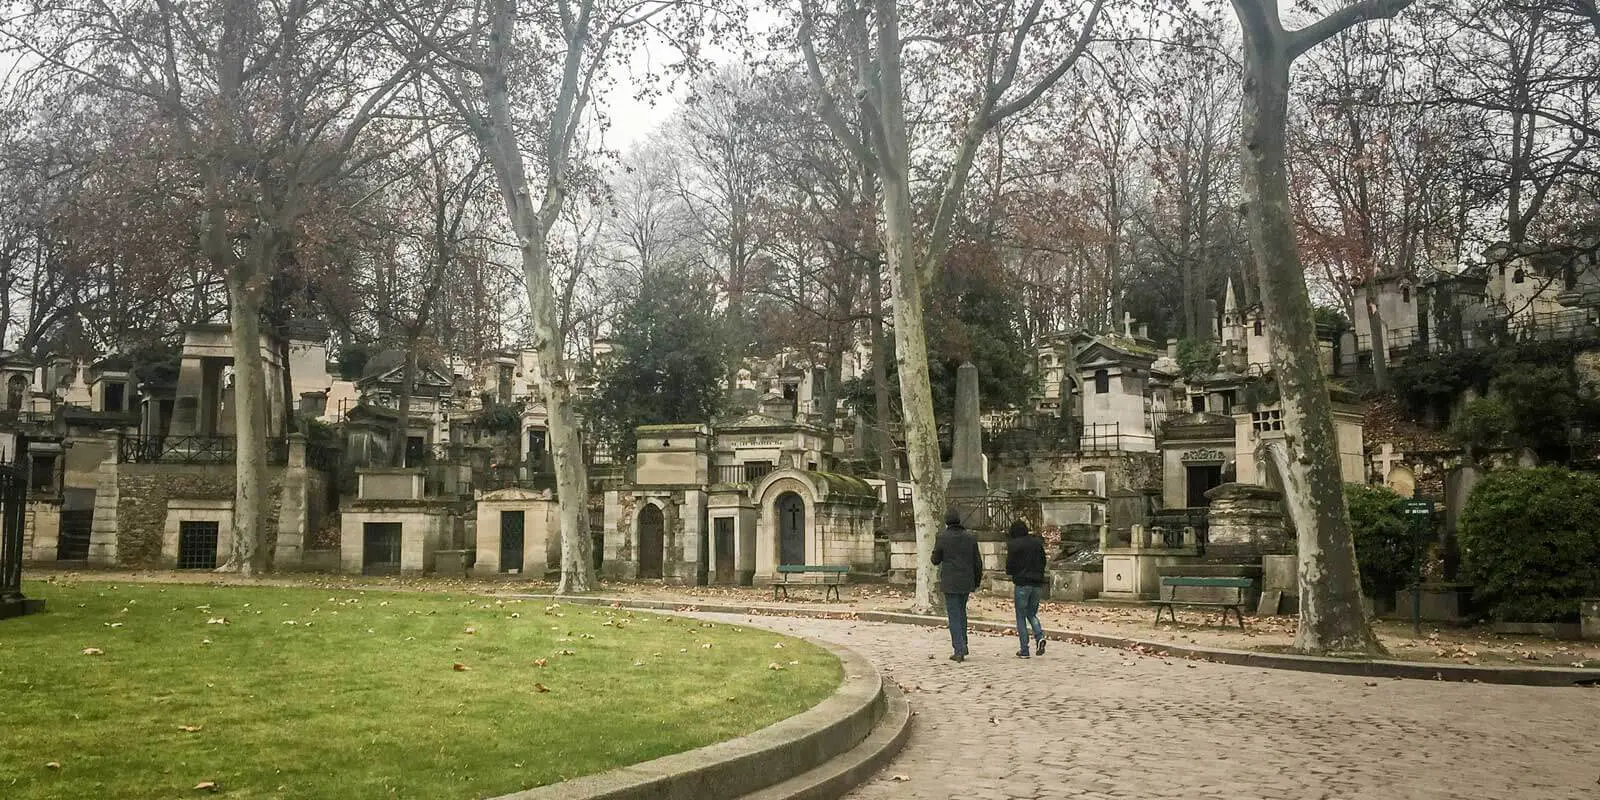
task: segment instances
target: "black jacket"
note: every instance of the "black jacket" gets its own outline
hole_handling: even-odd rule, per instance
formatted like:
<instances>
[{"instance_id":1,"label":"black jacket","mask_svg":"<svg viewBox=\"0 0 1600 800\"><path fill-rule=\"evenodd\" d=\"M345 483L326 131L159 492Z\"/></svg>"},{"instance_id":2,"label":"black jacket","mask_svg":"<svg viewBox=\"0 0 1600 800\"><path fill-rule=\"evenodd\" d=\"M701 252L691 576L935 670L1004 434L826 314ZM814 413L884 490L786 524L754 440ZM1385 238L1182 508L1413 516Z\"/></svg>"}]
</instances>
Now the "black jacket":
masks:
<instances>
[{"instance_id":1,"label":"black jacket","mask_svg":"<svg viewBox=\"0 0 1600 800\"><path fill-rule=\"evenodd\" d=\"M976 538L957 522L946 527L937 537L932 556L932 564L940 566L940 592L948 594L971 594L982 581L983 563Z\"/></svg>"},{"instance_id":2,"label":"black jacket","mask_svg":"<svg viewBox=\"0 0 1600 800\"><path fill-rule=\"evenodd\" d=\"M1029 533L1027 527L1019 522L1011 530L1012 536L1008 542L1006 571L1016 586L1045 586L1046 555L1042 539Z\"/></svg>"}]
</instances>

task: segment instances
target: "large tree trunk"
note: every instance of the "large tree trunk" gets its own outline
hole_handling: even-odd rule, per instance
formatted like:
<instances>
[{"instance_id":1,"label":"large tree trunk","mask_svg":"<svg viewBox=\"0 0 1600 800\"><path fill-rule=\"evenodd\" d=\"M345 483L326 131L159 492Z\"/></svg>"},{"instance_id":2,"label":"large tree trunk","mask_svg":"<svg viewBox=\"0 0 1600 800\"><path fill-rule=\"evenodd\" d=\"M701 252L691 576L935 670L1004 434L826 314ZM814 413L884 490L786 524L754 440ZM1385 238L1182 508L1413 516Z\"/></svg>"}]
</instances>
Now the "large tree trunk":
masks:
<instances>
[{"instance_id":1,"label":"large tree trunk","mask_svg":"<svg viewBox=\"0 0 1600 800\"><path fill-rule=\"evenodd\" d=\"M227 278L235 380L233 399L235 412L235 500L232 519L233 553L217 571L237 572L246 576L265 571L268 549L260 546L264 524L267 483L266 477L267 391L261 352L261 302L265 281L251 269L250 261L237 261L228 272Z\"/></svg>"},{"instance_id":2,"label":"large tree trunk","mask_svg":"<svg viewBox=\"0 0 1600 800\"><path fill-rule=\"evenodd\" d=\"M1244 154L1244 187L1248 229L1266 324L1272 343L1273 376L1278 385L1286 437L1280 464L1284 485L1284 504L1298 532L1300 612L1295 648L1300 652L1370 654L1383 652L1365 616L1326 380L1320 367L1311 306L1292 225L1285 161L1285 148L1290 51L1274 11L1270 24L1244 24L1246 64L1243 110ZM1234 0L1236 8L1257 6L1256 0Z\"/></svg>"},{"instance_id":3,"label":"large tree trunk","mask_svg":"<svg viewBox=\"0 0 1600 800\"><path fill-rule=\"evenodd\" d=\"M883 527L886 535L893 537L898 531L900 509L898 473L899 469L895 440L890 427L892 414L887 365L889 349L884 328L884 309L882 301L881 266L874 257L866 265L873 310L871 317L871 342L872 378L874 393L874 412L876 427L875 446L878 452L880 469L885 485L885 518ZM864 251L876 253L877 231L869 229L865 236L873 246Z\"/></svg>"},{"instance_id":4,"label":"large tree trunk","mask_svg":"<svg viewBox=\"0 0 1600 800\"><path fill-rule=\"evenodd\" d=\"M1363 298L1368 317L1371 346L1374 387L1381 392L1390 388L1387 360L1387 343L1384 333L1376 283L1376 273L1365 284Z\"/></svg>"},{"instance_id":5,"label":"large tree trunk","mask_svg":"<svg viewBox=\"0 0 1600 800\"><path fill-rule=\"evenodd\" d=\"M545 187L536 207L517 139L506 70L514 49L512 41L515 2L500 0L492 6L490 44L492 67L482 76L487 116L477 133L498 178L508 215L517 237L539 365L539 378L546 405L557 491L561 533L561 574L558 593L588 592L594 585L591 536L588 519L588 483L579 430L563 353L564 340L558 327L550 267L548 236L558 218L566 197L570 122L581 112L578 71L587 37L586 30L574 33L576 40L569 42L561 88L545 143Z\"/></svg>"},{"instance_id":6,"label":"large tree trunk","mask_svg":"<svg viewBox=\"0 0 1600 800\"><path fill-rule=\"evenodd\" d=\"M912 208L910 188L901 171L887 170L882 179L886 261L888 265L893 302L896 363L901 396L903 422L911 479L914 488L913 508L917 550L917 568L913 610L927 612L943 606L935 589L934 568L931 560L934 541L943 523L945 493L930 383L923 312L922 290L912 243Z\"/></svg>"}]
</instances>

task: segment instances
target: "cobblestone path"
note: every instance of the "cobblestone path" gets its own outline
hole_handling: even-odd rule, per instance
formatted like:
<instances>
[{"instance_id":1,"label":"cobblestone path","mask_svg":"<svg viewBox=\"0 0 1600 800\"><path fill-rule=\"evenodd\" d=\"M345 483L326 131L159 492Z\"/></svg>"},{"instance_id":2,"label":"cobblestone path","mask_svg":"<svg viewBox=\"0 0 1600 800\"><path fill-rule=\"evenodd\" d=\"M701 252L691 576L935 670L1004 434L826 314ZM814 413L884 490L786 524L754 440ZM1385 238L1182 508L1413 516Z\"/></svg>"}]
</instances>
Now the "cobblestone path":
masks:
<instances>
[{"instance_id":1,"label":"cobblestone path","mask_svg":"<svg viewBox=\"0 0 1600 800\"><path fill-rule=\"evenodd\" d=\"M960 665L947 660L950 645L945 630L855 621L701 615L715 620L738 621L848 646L869 658L907 691L915 714L911 738L902 754L878 776L849 796L858 800L959 798L963 800L1131 799L1240 800L1600 800L1600 688L1540 688L1330 676L1151 657L1124 651L1054 642L1045 656L1018 660L1016 639L974 634L971 659Z\"/></svg>"}]
</instances>

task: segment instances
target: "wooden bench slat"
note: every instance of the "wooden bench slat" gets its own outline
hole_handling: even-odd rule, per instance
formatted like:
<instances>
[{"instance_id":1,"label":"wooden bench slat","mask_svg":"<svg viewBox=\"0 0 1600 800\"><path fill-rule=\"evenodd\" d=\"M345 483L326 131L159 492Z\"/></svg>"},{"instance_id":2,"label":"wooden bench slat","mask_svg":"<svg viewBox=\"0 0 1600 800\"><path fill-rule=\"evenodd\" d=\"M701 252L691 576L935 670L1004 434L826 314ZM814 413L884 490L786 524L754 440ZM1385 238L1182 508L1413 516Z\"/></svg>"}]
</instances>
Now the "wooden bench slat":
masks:
<instances>
[{"instance_id":1,"label":"wooden bench slat","mask_svg":"<svg viewBox=\"0 0 1600 800\"><path fill-rule=\"evenodd\" d=\"M1249 588L1253 582L1251 578L1235 577L1162 577L1160 581L1162 586L1187 587L1200 587Z\"/></svg>"}]
</instances>

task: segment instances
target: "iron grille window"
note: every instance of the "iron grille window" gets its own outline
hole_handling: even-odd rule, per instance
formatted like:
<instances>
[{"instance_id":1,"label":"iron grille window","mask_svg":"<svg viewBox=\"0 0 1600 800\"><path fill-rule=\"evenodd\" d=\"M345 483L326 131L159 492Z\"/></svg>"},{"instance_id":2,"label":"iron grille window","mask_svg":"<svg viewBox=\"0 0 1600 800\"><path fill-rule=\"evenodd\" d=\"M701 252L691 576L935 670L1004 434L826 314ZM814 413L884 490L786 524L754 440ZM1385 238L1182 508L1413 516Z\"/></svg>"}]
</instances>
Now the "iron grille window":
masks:
<instances>
[{"instance_id":1,"label":"iron grille window","mask_svg":"<svg viewBox=\"0 0 1600 800\"><path fill-rule=\"evenodd\" d=\"M1282 431L1282 410L1270 410L1252 413L1252 422L1253 430L1257 433Z\"/></svg>"},{"instance_id":2,"label":"iron grille window","mask_svg":"<svg viewBox=\"0 0 1600 800\"><path fill-rule=\"evenodd\" d=\"M177 569L204 569L208 570L216 568L219 531L219 524L214 521L184 521L180 523L177 565Z\"/></svg>"}]
</instances>

